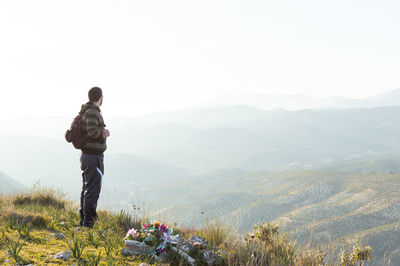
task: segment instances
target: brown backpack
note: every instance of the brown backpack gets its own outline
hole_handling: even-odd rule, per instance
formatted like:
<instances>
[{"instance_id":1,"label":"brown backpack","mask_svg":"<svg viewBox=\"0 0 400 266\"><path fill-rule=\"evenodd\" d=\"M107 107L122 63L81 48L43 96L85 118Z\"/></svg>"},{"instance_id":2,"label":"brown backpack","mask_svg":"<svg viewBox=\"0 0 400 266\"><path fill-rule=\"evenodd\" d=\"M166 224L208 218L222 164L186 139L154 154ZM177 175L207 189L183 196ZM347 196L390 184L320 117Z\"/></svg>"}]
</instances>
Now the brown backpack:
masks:
<instances>
[{"instance_id":1,"label":"brown backpack","mask_svg":"<svg viewBox=\"0 0 400 266\"><path fill-rule=\"evenodd\" d=\"M68 129L65 133L65 137L66 141L70 143L72 142L73 146L77 149L83 149L88 139L84 129L85 125L84 121L82 121L82 119L83 113L79 113L74 119L71 124L70 129Z\"/></svg>"}]
</instances>

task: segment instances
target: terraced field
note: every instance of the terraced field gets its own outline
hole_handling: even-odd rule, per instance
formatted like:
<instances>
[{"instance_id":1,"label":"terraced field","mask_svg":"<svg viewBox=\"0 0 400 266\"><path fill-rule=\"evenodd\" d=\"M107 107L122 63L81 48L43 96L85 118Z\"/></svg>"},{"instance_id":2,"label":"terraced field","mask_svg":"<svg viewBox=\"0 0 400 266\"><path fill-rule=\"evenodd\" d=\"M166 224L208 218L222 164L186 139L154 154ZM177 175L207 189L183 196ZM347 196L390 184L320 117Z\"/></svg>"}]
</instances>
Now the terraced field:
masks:
<instances>
[{"instance_id":1,"label":"terraced field","mask_svg":"<svg viewBox=\"0 0 400 266\"><path fill-rule=\"evenodd\" d=\"M169 193L164 191L161 204L153 203L153 216L182 225L193 226L199 226L211 219L217 219L233 225L241 233L250 231L253 225L261 221L272 221L280 224L282 228L290 233L300 243L309 243L314 246L332 244L339 246L343 243L357 239L368 242L373 248L374 263L378 263L385 257L391 257L392 263L396 262L400 264L400 174L390 173L359 173L339 171L293 171L289 172L259 172L221 178L208 177L200 180L191 178L173 185Z\"/></svg>"}]
</instances>

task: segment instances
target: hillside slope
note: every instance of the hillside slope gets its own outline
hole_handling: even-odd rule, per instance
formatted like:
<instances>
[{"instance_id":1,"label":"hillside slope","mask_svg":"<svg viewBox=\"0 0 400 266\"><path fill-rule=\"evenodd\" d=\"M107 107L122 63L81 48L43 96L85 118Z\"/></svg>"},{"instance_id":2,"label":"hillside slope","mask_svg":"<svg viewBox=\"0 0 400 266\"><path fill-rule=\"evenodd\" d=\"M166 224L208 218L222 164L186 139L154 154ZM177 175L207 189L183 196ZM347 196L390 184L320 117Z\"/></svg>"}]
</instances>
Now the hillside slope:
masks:
<instances>
[{"instance_id":1,"label":"hillside slope","mask_svg":"<svg viewBox=\"0 0 400 266\"><path fill-rule=\"evenodd\" d=\"M0 173L0 193L13 193L23 189L23 185L14 179L11 178L1 172Z\"/></svg>"},{"instance_id":2,"label":"hillside slope","mask_svg":"<svg viewBox=\"0 0 400 266\"><path fill-rule=\"evenodd\" d=\"M312 238L314 245L333 243L340 244L343 238L350 240L356 238L367 241L374 249L373 254L375 258L383 259L384 254L392 256L392 261L400 261L400 254L397 248L400 244L399 220L400 216L400 174L390 173L364 173L337 171L299 171L284 172L256 172L222 178L215 178L211 175L209 179L196 180L196 182L176 184L170 194L164 196L164 208L160 208L153 214L169 221L173 220L179 224L199 226L209 219L219 219L223 221L229 221L242 232L247 232L256 223L263 221L272 221L280 223L286 231L292 233L299 242L305 244ZM179 202L175 197L179 190Z\"/></svg>"},{"instance_id":3,"label":"hillside slope","mask_svg":"<svg viewBox=\"0 0 400 266\"><path fill-rule=\"evenodd\" d=\"M154 265L280 265L303 265L307 264L316 265L324 262L330 264L339 262L338 251L337 247L333 247L329 250L322 253L318 251L296 247L294 242L288 239L286 235L280 233L279 229L276 225L265 223L256 225L253 231L245 236L237 235L234 229L216 222L211 222L206 226L198 229L192 228L178 228L148 220L136 214L123 211L116 213L98 210L99 217L95 224L94 228L83 228L75 226L79 220L78 213L74 204L64 200L56 191L37 187L32 191L14 196L0 196L0 264L33 265L138 265L143 262ZM351 259L350 254L355 248L343 248L343 252L355 263L370 258L370 247L357 245L359 257ZM125 242L124 238L129 229L136 241ZM164 243L167 247L162 250L158 248L160 243ZM170 236L170 240L166 239L166 234ZM165 236L160 238L160 232ZM136 234L134 229L141 233Z\"/></svg>"}]
</instances>

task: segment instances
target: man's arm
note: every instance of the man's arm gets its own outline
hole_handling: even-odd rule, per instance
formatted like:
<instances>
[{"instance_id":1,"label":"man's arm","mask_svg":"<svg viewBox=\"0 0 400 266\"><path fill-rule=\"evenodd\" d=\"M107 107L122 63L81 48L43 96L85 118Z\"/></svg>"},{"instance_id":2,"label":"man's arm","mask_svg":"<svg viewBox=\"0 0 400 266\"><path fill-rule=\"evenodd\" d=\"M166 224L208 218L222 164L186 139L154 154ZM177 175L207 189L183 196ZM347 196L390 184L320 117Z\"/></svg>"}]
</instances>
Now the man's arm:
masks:
<instances>
[{"instance_id":1,"label":"man's arm","mask_svg":"<svg viewBox=\"0 0 400 266\"><path fill-rule=\"evenodd\" d=\"M101 126L99 126L99 119L96 114L95 112L88 112L86 118L86 130L87 128L88 137L92 139L96 139L103 138L103 127Z\"/></svg>"}]
</instances>

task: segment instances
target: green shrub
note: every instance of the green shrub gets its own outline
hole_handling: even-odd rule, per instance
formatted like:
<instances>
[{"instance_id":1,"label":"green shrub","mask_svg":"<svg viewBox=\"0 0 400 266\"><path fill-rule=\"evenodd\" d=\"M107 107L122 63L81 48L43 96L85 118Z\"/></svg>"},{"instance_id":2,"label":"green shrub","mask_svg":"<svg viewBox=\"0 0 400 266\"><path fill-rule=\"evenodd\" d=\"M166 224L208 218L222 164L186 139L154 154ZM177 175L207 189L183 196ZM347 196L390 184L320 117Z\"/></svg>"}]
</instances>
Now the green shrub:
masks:
<instances>
[{"instance_id":1,"label":"green shrub","mask_svg":"<svg viewBox=\"0 0 400 266\"><path fill-rule=\"evenodd\" d=\"M22 262L22 260L19 255L20 252L23 246L23 244L20 244L19 240L16 242L12 240L8 240L8 244L7 242L6 245L8 249L8 253L17 263Z\"/></svg>"},{"instance_id":2,"label":"green shrub","mask_svg":"<svg viewBox=\"0 0 400 266\"><path fill-rule=\"evenodd\" d=\"M350 266L362 264L362 263L371 259L371 255L372 249L371 247L365 244L361 244L361 245L356 241L351 250L347 251L343 249L341 250L339 260L340 260L340 264L344 266Z\"/></svg>"},{"instance_id":3,"label":"green shrub","mask_svg":"<svg viewBox=\"0 0 400 266\"><path fill-rule=\"evenodd\" d=\"M258 224L253 227L254 229L254 237L259 240L264 242L271 243L273 237L277 236L279 232L279 227L280 226L271 224L268 222L263 222L259 224Z\"/></svg>"},{"instance_id":4,"label":"green shrub","mask_svg":"<svg viewBox=\"0 0 400 266\"><path fill-rule=\"evenodd\" d=\"M72 241L72 242L67 241L67 243L69 247L72 252L72 256L77 259L80 259L86 246L83 241L81 241L78 237L74 237Z\"/></svg>"}]
</instances>

